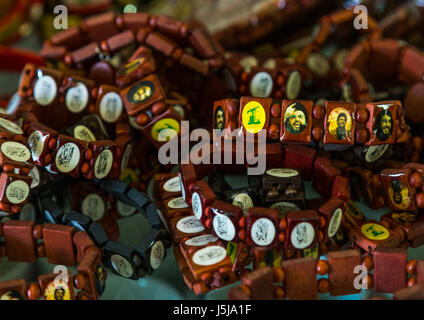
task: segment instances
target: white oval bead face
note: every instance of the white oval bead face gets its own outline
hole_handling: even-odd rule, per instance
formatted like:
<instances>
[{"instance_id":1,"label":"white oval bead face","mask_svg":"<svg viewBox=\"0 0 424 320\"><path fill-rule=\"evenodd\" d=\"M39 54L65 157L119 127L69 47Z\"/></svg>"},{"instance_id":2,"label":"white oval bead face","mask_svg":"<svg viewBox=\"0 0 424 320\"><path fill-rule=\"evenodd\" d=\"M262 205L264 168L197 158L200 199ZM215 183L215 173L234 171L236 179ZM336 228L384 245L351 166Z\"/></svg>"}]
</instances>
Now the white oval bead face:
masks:
<instances>
[{"instance_id":1,"label":"white oval bead face","mask_svg":"<svg viewBox=\"0 0 424 320\"><path fill-rule=\"evenodd\" d=\"M215 232L217 236L225 241L232 241L234 238L236 234L236 230L233 223L232 223L231 219L226 216L221 214L218 214L214 216L213 221L213 227Z\"/></svg>"},{"instance_id":2,"label":"white oval bead face","mask_svg":"<svg viewBox=\"0 0 424 320\"><path fill-rule=\"evenodd\" d=\"M78 82L76 86L69 89L68 90L65 97L65 103L68 110L73 113L78 113L84 110L86 107L88 103L89 99L89 93L87 88L83 83L79 82Z\"/></svg>"},{"instance_id":3,"label":"white oval bead face","mask_svg":"<svg viewBox=\"0 0 424 320\"><path fill-rule=\"evenodd\" d=\"M315 237L315 231L313 227L310 223L306 222L301 222L294 227L291 233L291 242L294 248L299 249L304 249L311 245Z\"/></svg>"},{"instance_id":4,"label":"white oval bead face","mask_svg":"<svg viewBox=\"0 0 424 320\"><path fill-rule=\"evenodd\" d=\"M30 159L31 155L30 150L24 145L20 143L11 141L7 141L2 144L0 149L3 154L10 159L17 162L26 162Z\"/></svg>"},{"instance_id":5,"label":"white oval bead face","mask_svg":"<svg viewBox=\"0 0 424 320\"><path fill-rule=\"evenodd\" d=\"M273 223L270 219L266 218L258 218L253 224L251 228L251 238L254 243L259 246L267 246L271 244L274 240L276 235L276 231L275 227Z\"/></svg>"},{"instance_id":6,"label":"white oval bead face","mask_svg":"<svg viewBox=\"0 0 424 320\"><path fill-rule=\"evenodd\" d=\"M176 228L180 231L186 233L196 233L201 232L205 230L203 226L199 220L194 216L188 216L181 219L177 222Z\"/></svg>"},{"instance_id":7,"label":"white oval bead face","mask_svg":"<svg viewBox=\"0 0 424 320\"><path fill-rule=\"evenodd\" d=\"M60 171L65 173L70 172L76 168L79 163L80 159L80 151L77 145L73 143L69 142L61 146L57 153L55 158L55 162L56 166Z\"/></svg>"},{"instance_id":8,"label":"white oval bead face","mask_svg":"<svg viewBox=\"0 0 424 320\"><path fill-rule=\"evenodd\" d=\"M111 123L115 122L118 120L122 113L123 107L123 103L121 98L120 95L115 92L110 92L103 96L103 97L100 103L99 109L100 115L105 122Z\"/></svg>"},{"instance_id":9,"label":"white oval bead face","mask_svg":"<svg viewBox=\"0 0 424 320\"><path fill-rule=\"evenodd\" d=\"M15 180L7 186L5 194L9 202L13 204L18 204L24 202L27 198L29 194L30 190L29 186L23 181L19 180Z\"/></svg>"},{"instance_id":10,"label":"white oval bead face","mask_svg":"<svg viewBox=\"0 0 424 320\"><path fill-rule=\"evenodd\" d=\"M271 94L273 87L273 81L270 75L266 72L258 72L252 79L250 83L250 91L253 97L267 97Z\"/></svg>"},{"instance_id":11,"label":"white oval bead face","mask_svg":"<svg viewBox=\"0 0 424 320\"><path fill-rule=\"evenodd\" d=\"M133 275L133 269L130 263L122 256L118 254L115 254L110 257L111 264L114 270L119 274L124 277L129 278Z\"/></svg>"},{"instance_id":12,"label":"white oval bead face","mask_svg":"<svg viewBox=\"0 0 424 320\"><path fill-rule=\"evenodd\" d=\"M35 161L38 161L43 152L44 148L44 144L45 138L42 133L41 131L36 131L32 132L27 141L29 146L31 150L32 159Z\"/></svg>"},{"instance_id":13,"label":"white oval bead face","mask_svg":"<svg viewBox=\"0 0 424 320\"><path fill-rule=\"evenodd\" d=\"M181 191L179 177L177 176L171 179L170 179L164 183L163 188L165 191L170 192L179 192Z\"/></svg>"},{"instance_id":14,"label":"white oval bead face","mask_svg":"<svg viewBox=\"0 0 424 320\"><path fill-rule=\"evenodd\" d=\"M342 209L339 208L335 210L332 217L329 222L328 229L328 237L332 237L336 234L339 229L342 219L343 214Z\"/></svg>"},{"instance_id":15,"label":"white oval bead face","mask_svg":"<svg viewBox=\"0 0 424 320\"><path fill-rule=\"evenodd\" d=\"M43 106L46 106L53 102L57 94L57 86L55 81L52 77L48 75L44 75L37 80L35 84L33 94L35 101L39 104Z\"/></svg>"},{"instance_id":16,"label":"white oval bead face","mask_svg":"<svg viewBox=\"0 0 424 320\"><path fill-rule=\"evenodd\" d=\"M103 200L99 195L93 193L88 195L83 199L83 200L81 204L81 210L84 215L90 216L93 220L93 221L97 221L103 218L105 213L105 208L106 210L105 204Z\"/></svg>"},{"instance_id":17,"label":"white oval bead face","mask_svg":"<svg viewBox=\"0 0 424 320\"><path fill-rule=\"evenodd\" d=\"M102 179L106 177L110 173L113 163L113 155L111 151L106 149L101 152L95 161L94 170L95 177L98 179Z\"/></svg>"},{"instance_id":18,"label":"white oval bead face","mask_svg":"<svg viewBox=\"0 0 424 320\"><path fill-rule=\"evenodd\" d=\"M158 269L162 262L165 254L165 247L162 241L159 240L154 243L151 249L150 260L150 264L153 269Z\"/></svg>"},{"instance_id":19,"label":"white oval bead face","mask_svg":"<svg viewBox=\"0 0 424 320\"><path fill-rule=\"evenodd\" d=\"M202 266L207 266L216 264L224 260L227 255L227 254L226 250L222 247L218 246L209 246L195 252L192 258L192 261L196 264Z\"/></svg>"},{"instance_id":20,"label":"white oval bead face","mask_svg":"<svg viewBox=\"0 0 424 320\"><path fill-rule=\"evenodd\" d=\"M185 241L185 244L191 246L203 246L211 242L214 242L218 240L219 239L209 234L207 235L203 235L191 238Z\"/></svg>"},{"instance_id":21,"label":"white oval bead face","mask_svg":"<svg viewBox=\"0 0 424 320\"><path fill-rule=\"evenodd\" d=\"M8 131L14 134L23 134L23 132L21 128L19 126L12 122L2 118L0 118L0 126L2 127Z\"/></svg>"}]
</instances>

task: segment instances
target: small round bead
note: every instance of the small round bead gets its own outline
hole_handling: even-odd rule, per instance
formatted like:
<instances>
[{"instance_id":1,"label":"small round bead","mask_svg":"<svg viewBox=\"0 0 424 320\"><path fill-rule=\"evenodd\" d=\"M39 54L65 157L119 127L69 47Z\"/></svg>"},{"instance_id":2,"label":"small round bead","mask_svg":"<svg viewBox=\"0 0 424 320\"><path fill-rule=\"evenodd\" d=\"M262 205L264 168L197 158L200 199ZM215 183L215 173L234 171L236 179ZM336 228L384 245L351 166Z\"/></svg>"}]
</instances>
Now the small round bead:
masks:
<instances>
[{"instance_id":1,"label":"small round bead","mask_svg":"<svg viewBox=\"0 0 424 320\"><path fill-rule=\"evenodd\" d=\"M419 172L415 172L410 175L410 179L409 181L412 187L417 188L421 187L422 183L422 179L423 181L421 174L417 173Z\"/></svg>"},{"instance_id":2,"label":"small round bead","mask_svg":"<svg viewBox=\"0 0 424 320\"><path fill-rule=\"evenodd\" d=\"M244 228L246 223L246 218L247 217L243 216L239 219L239 222L238 223L241 228Z\"/></svg>"},{"instance_id":3,"label":"small round bead","mask_svg":"<svg viewBox=\"0 0 424 320\"><path fill-rule=\"evenodd\" d=\"M135 119L137 124L141 126L143 126L147 124L150 120L149 116L145 113L140 113L142 114L137 115L136 119Z\"/></svg>"},{"instance_id":4,"label":"small round bead","mask_svg":"<svg viewBox=\"0 0 424 320\"><path fill-rule=\"evenodd\" d=\"M424 208L424 193L421 192L421 193L416 194L415 197L415 201L418 207L420 208Z\"/></svg>"},{"instance_id":5,"label":"small round bead","mask_svg":"<svg viewBox=\"0 0 424 320\"><path fill-rule=\"evenodd\" d=\"M0 202L0 210L3 211L8 211L10 207L8 204Z\"/></svg>"},{"instance_id":6,"label":"small round bead","mask_svg":"<svg viewBox=\"0 0 424 320\"><path fill-rule=\"evenodd\" d=\"M323 135L324 135L323 130L321 127L314 127L312 130L312 136L314 139L314 140L318 141L322 139Z\"/></svg>"},{"instance_id":7,"label":"small round bead","mask_svg":"<svg viewBox=\"0 0 424 320\"><path fill-rule=\"evenodd\" d=\"M124 22L121 15L118 15L115 19L115 25L120 29L122 29L124 26Z\"/></svg>"},{"instance_id":8,"label":"small round bead","mask_svg":"<svg viewBox=\"0 0 424 320\"><path fill-rule=\"evenodd\" d=\"M414 275L416 274L417 266L418 261L414 259L410 261L409 261L406 266L406 269L407 273L412 274L410 275Z\"/></svg>"},{"instance_id":9,"label":"small round bead","mask_svg":"<svg viewBox=\"0 0 424 320\"><path fill-rule=\"evenodd\" d=\"M93 156L93 151L91 149L87 149L85 152L84 156L86 160L90 160Z\"/></svg>"},{"instance_id":10,"label":"small round bead","mask_svg":"<svg viewBox=\"0 0 424 320\"><path fill-rule=\"evenodd\" d=\"M320 242L324 240L324 235L322 231L320 229L318 232L318 241Z\"/></svg>"},{"instance_id":11,"label":"small round bead","mask_svg":"<svg viewBox=\"0 0 424 320\"><path fill-rule=\"evenodd\" d=\"M108 52L109 50L109 45L108 47L107 41L104 40L100 42L100 49L103 51Z\"/></svg>"},{"instance_id":12,"label":"small round bead","mask_svg":"<svg viewBox=\"0 0 424 320\"><path fill-rule=\"evenodd\" d=\"M46 154L43 160L43 165L46 166L50 164L52 159L52 155L49 153L47 154Z\"/></svg>"},{"instance_id":13,"label":"small round bead","mask_svg":"<svg viewBox=\"0 0 424 320\"><path fill-rule=\"evenodd\" d=\"M362 109L358 109L356 115L356 120L359 122L364 123L368 121L369 117L369 113L367 109L365 108L360 108Z\"/></svg>"},{"instance_id":14,"label":"small round bead","mask_svg":"<svg viewBox=\"0 0 424 320\"><path fill-rule=\"evenodd\" d=\"M157 115L162 113L166 110L166 106L165 102L161 101L157 101L159 102L154 103L151 108L153 114Z\"/></svg>"},{"instance_id":15,"label":"small round bead","mask_svg":"<svg viewBox=\"0 0 424 320\"><path fill-rule=\"evenodd\" d=\"M184 52L183 51L181 48L176 48L173 52L171 58L175 61L179 61Z\"/></svg>"},{"instance_id":16,"label":"small round bead","mask_svg":"<svg viewBox=\"0 0 424 320\"><path fill-rule=\"evenodd\" d=\"M41 294L41 290L38 284L33 282L31 283L30 283L28 287L27 292L28 299L33 300L37 300L40 298Z\"/></svg>"},{"instance_id":17,"label":"small round bead","mask_svg":"<svg viewBox=\"0 0 424 320\"><path fill-rule=\"evenodd\" d=\"M385 197L381 195L380 195L376 197L376 203L378 207L378 208L382 208L386 206L385 199Z\"/></svg>"},{"instance_id":18,"label":"small round bead","mask_svg":"<svg viewBox=\"0 0 424 320\"><path fill-rule=\"evenodd\" d=\"M205 225L207 229L210 229L212 225L211 219L209 218L205 220Z\"/></svg>"},{"instance_id":19,"label":"small round bead","mask_svg":"<svg viewBox=\"0 0 424 320\"><path fill-rule=\"evenodd\" d=\"M46 253L45 252L45 247L44 243L40 243L39 245L38 243L36 250L37 256L41 258L41 257L45 257Z\"/></svg>"},{"instance_id":20,"label":"small round bead","mask_svg":"<svg viewBox=\"0 0 424 320\"><path fill-rule=\"evenodd\" d=\"M278 104L273 104L271 108L271 115L276 118L279 118L281 114L281 106Z\"/></svg>"},{"instance_id":21,"label":"small round bead","mask_svg":"<svg viewBox=\"0 0 424 320\"><path fill-rule=\"evenodd\" d=\"M381 181L378 175L373 175L372 180L372 184L374 188L378 189L382 188L380 187L382 186Z\"/></svg>"},{"instance_id":22,"label":"small round bead","mask_svg":"<svg viewBox=\"0 0 424 320\"><path fill-rule=\"evenodd\" d=\"M284 298L285 294L285 293L284 289L280 286L274 286L273 292L274 294L274 298L280 300Z\"/></svg>"},{"instance_id":23,"label":"small round bead","mask_svg":"<svg viewBox=\"0 0 424 320\"><path fill-rule=\"evenodd\" d=\"M33 229L33 237L38 240L42 238L43 234L42 235L43 226L41 225L35 225Z\"/></svg>"},{"instance_id":24,"label":"small round bead","mask_svg":"<svg viewBox=\"0 0 424 320\"><path fill-rule=\"evenodd\" d=\"M327 253L329 249L328 250L328 245L325 243L319 243L319 250L320 254L325 254Z\"/></svg>"},{"instance_id":25,"label":"small round bead","mask_svg":"<svg viewBox=\"0 0 424 320\"><path fill-rule=\"evenodd\" d=\"M372 289L373 288L374 282L372 274L367 274L365 281L367 290L368 289Z\"/></svg>"},{"instance_id":26,"label":"small round bead","mask_svg":"<svg viewBox=\"0 0 424 320\"><path fill-rule=\"evenodd\" d=\"M314 105L312 113L314 118L319 120L324 118L325 112L324 107L320 105Z\"/></svg>"},{"instance_id":27,"label":"small round bead","mask_svg":"<svg viewBox=\"0 0 424 320\"><path fill-rule=\"evenodd\" d=\"M416 277L412 277L408 279L407 283L407 287L411 287L415 285L416 285Z\"/></svg>"},{"instance_id":28,"label":"small round bead","mask_svg":"<svg viewBox=\"0 0 424 320\"><path fill-rule=\"evenodd\" d=\"M316 269L318 274L321 275L326 275L329 271L329 265L327 261L323 260L318 260Z\"/></svg>"},{"instance_id":29,"label":"small round bead","mask_svg":"<svg viewBox=\"0 0 424 320\"><path fill-rule=\"evenodd\" d=\"M21 206L19 205L11 205L11 211L16 214L17 212L18 214L21 210Z\"/></svg>"},{"instance_id":30,"label":"small round bead","mask_svg":"<svg viewBox=\"0 0 424 320\"><path fill-rule=\"evenodd\" d=\"M321 229L325 228L326 224L326 219L322 216L320 216L320 227Z\"/></svg>"},{"instance_id":31,"label":"small round bead","mask_svg":"<svg viewBox=\"0 0 424 320\"><path fill-rule=\"evenodd\" d=\"M281 75L280 74L277 78L277 85L280 87L282 87L284 83L284 77Z\"/></svg>"},{"instance_id":32,"label":"small round bead","mask_svg":"<svg viewBox=\"0 0 424 320\"><path fill-rule=\"evenodd\" d=\"M290 249L286 249L285 252L285 256L287 259L291 259L294 255L294 250Z\"/></svg>"},{"instance_id":33,"label":"small round bead","mask_svg":"<svg viewBox=\"0 0 424 320\"><path fill-rule=\"evenodd\" d=\"M244 240L246 235L246 233L244 229L241 229L238 233L238 237L242 240Z\"/></svg>"},{"instance_id":34,"label":"small round bead","mask_svg":"<svg viewBox=\"0 0 424 320\"><path fill-rule=\"evenodd\" d=\"M245 72L243 72L240 77L241 81L245 82L247 81L249 77L249 73Z\"/></svg>"},{"instance_id":35,"label":"small round bead","mask_svg":"<svg viewBox=\"0 0 424 320\"><path fill-rule=\"evenodd\" d=\"M64 58L65 65L66 63L69 67L70 66L73 64L72 54L71 53L67 53Z\"/></svg>"},{"instance_id":36,"label":"small round bead","mask_svg":"<svg viewBox=\"0 0 424 320\"><path fill-rule=\"evenodd\" d=\"M318 280L318 292L322 294L328 293L329 292L330 284L328 279L322 278Z\"/></svg>"},{"instance_id":37,"label":"small round bead","mask_svg":"<svg viewBox=\"0 0 424 320\"><path fill-rule=\"evenodd\" d=\"M284 243L285 239L285 234L284 232L280 232L278 238L280 243Z\"/></svg>"},{"instance_id":38,"label":"small round bead","mask_svg":"<svg viewBox=\"0 0 424 320\"><path fill-rule=\"evenodd\" d=\"M415 135L412 139L413 149L417 151L421 151L423 147L423 138L416 136Z\"/></svg>"},{"instance_id":39,"label":"small round bead","mask_svg":"<svg viewBox=\"0 0 424 320\"><path fill-rule=\"evenodd\" d=\"M285 218L282 218L281 220L280 218L279 227L281 230L285 230L287 227L287 222Z\"/></svg>"},{"instance_id":40,"label":"small round bead","mask_svg":"<svg viewBox=\"0 0 424 320\"><path fill-rule=\"evenodd\" d=\"M89 163L85 162L83 162L83 163L80 170L81 170L81 173L85 174L89 172L90 168L90 167Z\"/></svg>"},{"instance_id":41,"label":"small round bead","mask_svg":"<svg viewBox=\"0 0 424 320\"><path fill-rule=\"evenodd\" d=\"M357 129L356 132L356 137L355 137L357 142L360 143L364 143L368 140L369 136L369 131L367 129L363 128L361 129Z\"/></svg>"},{"instance_id":42,"label":"small round bead","mask_svg":"<svg viewBox=\"0 0 424 320\"><path fill-rule=\"evenodd\" d=\"M284 280L284 272L282 268L280 267L273 267L274 282L283 282Z\"/></svg>"},{"instance_id":43,"label":"small round bead","mask_svg":"<svg viewBox=\"0 0 424 320\"><path fill-rule=\"evenodd\" d=\"M279 137L280 131L280 127L279 125L274 123L275 124L271 124L268 129L268 134L270 139L278 139Z\"/></svg>"},{"instance_id":44,"label":"small round bead","mask_svg":"<svg viewBox=\"0 0 424 320\"><path fill-rule=\"evenodd\" d=\"M283 96L283 92L280 90L276 90L274 94L275 98L277 99L281 99Z\"/></svg>"},{"instance_id":45,"label":"small round bead","mask_svg":"<svg viewBox=\"0 0 424 320\"><path fill-rule=\"evenodd\" d=\"M87 277L80 273L78 273L74 278L74 284L77 289L84 290L86 287L87 289L88 281Z\"/></svg>"},{"instance_id":46,"label":"small round bead","mask_svg":"<svg viewBox=\"0 0 424 320\"><path fill-rule=\"evenodd\" d=\"M366 271L370 271L372 270L374 266L373 263L373 259L371 255L370 255L363 257L362 265L368 270Z\"/></svg>"}]
</instances>

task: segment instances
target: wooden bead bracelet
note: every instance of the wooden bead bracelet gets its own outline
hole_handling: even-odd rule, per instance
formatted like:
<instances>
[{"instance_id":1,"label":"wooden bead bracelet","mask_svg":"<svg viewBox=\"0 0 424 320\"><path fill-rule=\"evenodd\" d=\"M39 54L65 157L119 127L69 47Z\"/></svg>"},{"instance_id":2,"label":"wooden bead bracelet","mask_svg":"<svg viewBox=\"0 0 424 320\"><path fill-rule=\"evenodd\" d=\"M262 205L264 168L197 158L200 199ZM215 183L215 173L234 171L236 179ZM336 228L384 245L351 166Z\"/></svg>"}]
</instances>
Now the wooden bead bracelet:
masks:
<instances>
[{"instance_id":1,"label":"wooden bead bracelet","mask_svg":"<svg viewBox=\"0 0 424 320\"><path fill-rule=\"evenodd\" d=\"M48 224L36 225L31 221L10 220L1 225L0 232L5 241L0 244L2 258L7 256L9 261L22 262L34 262L41 257L46 257L49 263L58 265L73 266L78 263L78 274L74 276L69 272L67 279L54 280L62 274L55 273L40 275L37 282L27 283L25 279L10 280L0 282L0 295L2 300L18 300L25 299L36 300L41 298L45 300L95 300L99 298L105 287L106 273L101 264L101 251L95 245L86 232L80 231L75 232L74 228L69 226Z\"/></svg>"},{"instance_id":2,"label":"wooden bead bracelet","mask_svg":"<svg viewBox=\"0 0 424 320\"><path fill-rule=\"evenodd\" d=\"M258 299L272 299L309 300L318 299L318 293L323 294L328 293L332 296L350 295L360 293L364 285L375 292L384 293L394 293L394 299L422 299L424 292L424 261L407 260L407 249L387 248L378 248L373 254L362 257L358 250L348 250L327 253L327 260L317 260L313 258L302 258L283 261L281 265L273 268L265 267L256 270L243 276L241 285L231 288L229 292L229 299L241 300ZM366 270L365 278L354 270L358 266L364 266ZM355 288L355 283L361 284L360 288ZM355 281L360 276L361 281ZM318 280L316 275L320 276Z\"/></svg>"}]
</instances>

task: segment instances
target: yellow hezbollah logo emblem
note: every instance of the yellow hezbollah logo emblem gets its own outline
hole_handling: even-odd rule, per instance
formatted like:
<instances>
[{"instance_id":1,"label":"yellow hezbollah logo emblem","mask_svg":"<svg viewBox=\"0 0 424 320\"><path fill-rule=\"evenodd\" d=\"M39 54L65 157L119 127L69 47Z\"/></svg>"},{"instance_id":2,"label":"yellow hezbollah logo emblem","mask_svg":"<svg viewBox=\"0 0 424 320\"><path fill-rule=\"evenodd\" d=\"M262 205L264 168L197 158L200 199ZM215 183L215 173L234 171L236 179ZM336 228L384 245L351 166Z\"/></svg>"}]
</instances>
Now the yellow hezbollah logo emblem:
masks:
<instances>
[{"instance_id":1,"label":"yellow hezbollah logo emblem","mask_svg":"<svg viewBox=\"0 0 424 320\"><path fill-rule=\"evenodd\" d=\"M390 234L389 233L389 232L384 226L373 223L369 223L362 225L361 230L362 234L364 234L368 239L375 240L384 240L388 238Z\"/></svg>"},{"instance_id":2,"label":"yellow hezbollah logo emblem","mask_svg":"<svg viewBox=\"0 0 424 320\"><path fill-rule=\"evenodd\" d=\"M157 141L168 141L173 138L179 133L180 127L179 123L175 120L170 118L166 118L160 120L154 124L151 130L151 134L153 139Z\"/></svg>"},{"instance_id":3,"label":"yellow hezbollah logo emblem","mask_svg":"<svg viewBox=\"0 0 424 320\"><path fill-rule=\"evenodd\" d=\"M242 114L242 121L243 125L248 132L252 133L256 133L260 131L264 127L266 120L266 116L265 111L263 107L259 102L255 101L250 101L244 106Z\"/></svg>"}]
</instances>

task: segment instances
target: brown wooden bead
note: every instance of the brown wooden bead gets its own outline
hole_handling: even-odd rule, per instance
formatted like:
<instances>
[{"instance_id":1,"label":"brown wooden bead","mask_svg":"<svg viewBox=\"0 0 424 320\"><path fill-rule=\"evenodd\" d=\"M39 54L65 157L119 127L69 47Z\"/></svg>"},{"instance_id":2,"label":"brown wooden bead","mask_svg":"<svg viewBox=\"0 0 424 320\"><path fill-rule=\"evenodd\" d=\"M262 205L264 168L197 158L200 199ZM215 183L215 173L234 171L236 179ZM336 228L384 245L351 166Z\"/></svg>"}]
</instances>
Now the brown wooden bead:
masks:
<instances>
[{"instance_id":1,"label":"brown wooden bead","mask_svg":"<svg viewBox=\"0 0 424 320\"><path fill-rule=\"evenodd\" d=\"M268 129L268 135L270 139L278 139L280 134L280 127L279 125L274 123L275 124L271 124Z\"/></svg>"},{"instance_id":2,"label":"brown wooden bead","mask_svg":"<svg viewBox=\"0 0 424 320\"><path fill-rule=\"evenodd\" d=\"M78 273L74 278L74 284L77 289L84 290L88 285L88 278L84 275L80 273Z\"/></svg>"},{"instance_id":3,"label":"brown wooden bead","mask_svg":"<svg viewBox=\"0 0 424 320\"><path fill-rule=\"evenodd\" d=\"M27 292L28 299L33 300L37 300L40 298L41 294L41 290L38 284L33 282L31 283L30 283L28 287Z\"/></svg>"},{"instance_id":4,"label":"brown wooden bead","mask_svg":"<svg viewBox=\"0 0 424 320\"><path fill-rule=\"evenodd\" d=\"M239 221L239 226L242 228L244 228L246 224L246 217L244 216L240 218Z\"/></svg>"},{"instance_id":5,"label":"brown wooden bead","mask_svg":"<svg viewBox=\"0 0 424 320\"><path fill-rule=\"evenodd\" d=\"M312 136L314 139L314 140L318 141L322 139L324 134L323 129L320 127L314 127L312 130Z\"/></svg>"},{"instance_id":6,"label":"brown wooden bead","mask_svg":"<svg viewBox=\"0 0 424 320\"><path fill-rule=\"evenodd\" d=\"M324 275L328 274L329 270L329 265L327 261L323 260L318 260L317 264L317 268L316 269L318 274L320 275Z\"/></svg>"},{"instance_id":7,"label":"brown wooden bead","mask_svg":"<svg viewBox=\"0 0 424 320\"><path fill-rule=\"evenodd\" d=\"M282 300L284 298L285 294L285 293L284 289L280 286L274 286L273 290L273 294L275 299Z\"/></svg>"},{"instance_id":8,"label":"brown wooden bead","mask_svg":"<svg viewBox=\"0 0 424 320\"><path fill-rule=\"evenodd\" d=\"M320 229L324 229L326 225L326 219L322 216L320 216Z\"/></svg>"},{"instance_id":9,"label":"brown wooden bead","mask_svg":"<svg viewBox=\"0 0 424 320\"><path fill-rule=\"evenodd\" d=\"M421 137L415 136L412 138L412 142L414 150L419 151L421 151L423 147L423 139Z\"/></svg>"},{"instance_id":10,"label":"brown wooden bead","mask_svg":"<svg viewBox=\"0 0 424 320\"><path fill-rule=\"evenodd\" d=\"M324 107L321 105L314 105L312 112L314 118L320 120L324 118L325 112Z\"/></svg>"},{"instance_id":11,"label":"brown wooden bead","mask_svg":"<svg viewBox=\"0 0 424 320\"><path fill-rule=\"evenodd\" d=\"M324 235L322 231L320 229L318 232L318 236L317 238L318 242L322 242L324 239Z\"/></svg>"},{"instance_id":12,"label":"brown wooden bead","mask_svg":"<svg viewBox=\"0 0 424 320\"><path fill-rule=\"evenodd\" d=\"M357 143L365 143L369 138L369 131L367 129L363 128L359 129L356 129L355 139Z\"/></svg>"},{"instance_id":13,"label":"brown wooden bead","mask_svg":"<svg viewBox=\"0 0 424 320\"><path fill-rule=\"evenodd\" d=\"M90 167L89 163L85 162L84 161L81 167L81 173L85 174L89 172L90 168Z\"/></svg>"},{"instance_id":14,"label":"brown wooden bead","mask_svg":"<svg viewBox=\"0 0 424 320\"><path fill-rule=\"evenodd\" d=\"M325 254L327 253L329 249L327 244L325 243L319 243L319 251L321 254Z\"/></svg>"},{"instance_id":15,"label":"brown wooden bead","mask_svg":"<svg viewBox=\"0 0 424 320\"><path fill-rule=\"evenodd\" d=\"M284 232L280 232L278 238L281 243L284 243L286 236L285 238L285 234Z\"/></svg>"},{"instance_id":16,"label":"brown wooden bead","mask_svg":"<svg viewBox=\"0 0 424 320\"><path fill-rule=\"evenodd\" d=\"M171 57L174 61L178 62L181 57L184 52L183 51L181 48L176 48L173 52Z\"/></svg>"},{"instance_id":17,"label":"brown wooden bead","mask_svg":"<svg viewBox=\"0 0 424 320\"><path fill-rule=\"evenodd\" d=\"M140 113L142 114L137 115L136 119L136 123L141 126L143 126L147 124L150 120L149 116L145 113Z\"/></svg>"},{"instance_id":18,"label":"brown wooden bead","mask_svg":"<svg viewBox=\"0 0 424 320\"><path fill-rule=\"evenodd\" d=\"M328 280L329 279L322 278L318 280L318 292L324 294L329 292L330 284Z\"/></svg>"},{"instance_id":19,"label":"brown wooden bead","mask_svg":"<svg viewBox=\"0 0 424 320\"><path fill-rule=\"evenodd\" d=\"M46 154L43 160L43 165L46 166L50 164L52 159L52 155L49 153L47 154Z\"/></svg>"},{"instance_id":20,"label":"brown wooden bead","mask_svg":"<svg viewBox=\"0 0 424 320\"><path fill-rule=\"evenodd\" d=\"M41 244L38 244L36 249L37 257L45 257L45 248L44 243L39 243Z\"/></svg>"},{"instance_id":21,"label":"brown wooden bead","mask_svg":"<svg viewBox=\"0 0 424 320\"><path fill-rule=\"evenodd\" d=\"M280 267L273 267L274 281L275 282L283 282L284 280L284 272L282 268Z\"/></svg>"},{"instance_id":22,"label":"brown wooden bead","mask_svg":"<svg viewBox=\"0 0 424 320\"><path fill-rule=\"evenodd\" d=\"M369 111L365 108L359 108L361 109L357 109L356 116L356 121L363 123L367 122L369 118Z\"/></svg>"},{"instance_id":23,"label":"brown wooden bead","mask_svg":"<svg viewBox=\"0 0 424 320\"><path fill-rule=\"evenodd\" d=\"M417 172L415 172L410 175L409 181L412 187L417 188L421 187L423 179L422 178L421 174Z\"/></svg>"},{"instance_id":24,"label":"brown wooden bead","mask_svg":"<svg viewBox=\"0 0 424 320\"><path fill-rule=\"evenodd\" d=\"M85 155L84 156L86 160L90 160L93 156L93 151L91 149L87 149L85 152Z\"/></svg>"},{"instance_id":25,"label":"brown wooden bead","mask_svg":"<svg viewBox=\"0 0 424 320\"><path fill-rule=\"evenodd\" d=\"M387 221L383 220L379 222L381 223L380 224L384 226L385 227L390 229L390 225Z\"/></svg>"},{"instance_id":26,"label":"brown wooden bead","mask_svg":"<svg viewBox=\"0 0 424 320\"><path fill-rule=\"evenodd\" d=\"M366 268L368 272L372 270L374 266L373 261L373 259L371 255L370 255L363 257L362 265Z\"/></svg>"},{"instance_id":27,"label":"brown wooden bead","mask_svg":"<svg viewBox=\"0 0 424 320\"><path fill-rule=\"evenodd\" d=\"M283 219L280 219L279 226L280 229L284 231L287 227L287 220L285 218L281 218Z\"/></svg>"},{"instance_id":28,"label":"brown wooden bead","mask_svg":"<svg viewBox=\"0 0 424 320\"><path fill-rule=\"evenodd\" d=\"M276 118L279 118L281 114L281 105L279 104L273 104L271 107L271 115Z\"/></svg>"},{"instance_id":29,"label":"brown wooden bead","mask_svg":"<svg viewBox=\"0 0 424 320\"><path fill-rule=\"evenodd\" d=\"M155 103L154 103L151 108L152 108L152 113L156 115L163 113L166 109L166 105L163 101L159 101Z\"/></svg>"},{"instance_id":30,"label":"brown wooden bead","mask_svg":"<svg viewBox=\"0 0 424 320\"><path fill-rule=\"evenodd\" d=\"M415 199L416 205L420 208L424 208L424 193L422 192L419 193L415 195Z\"/></svg>"},{"instance_id":31,"label":"brown wooden bead","mask_svg":"<svg viewBox=\"0 0 424 320\"><path fill-rule=\"evenodd\" d=\"M407 283L407 287L411 287L415 285L416 285L417 281L416 282L416 277L412 277L408 279Z\"/></svg>"},{"instance_id":32,"label":"brown wooden bead","mask_svg":"<svg viewBox=\"0 0 424 320\"><path fill-rule=\"evenodd\" d=\"M15 214L19 213L21 210L21 206L19 205L11 205L11 211Z\"/></svg>"},{"instance_id":33,"label":"brown wooden bead","mask_svg":"<svg viewBox=\"0 0 424 320\"><path fill-rule=\"evenodd\" d=\"M366 285L367 289L369 289L373 288L374 284L374 280L372 275L371 274L367 274L366 278L365 282L366 280Z\"/></svg>"},{"instance_id":34,"label":"brown wooden bead","mask_svg":"<svg viewBox=\"0 0 424 320\"><path fill-rule=\"evenodd\" d=\"M408 274L414 275L416 274L418 261L414 259L410 261L409 261L406 266L406 270Z\"/></svg>"},{"instance_id":35,"label":"brown wooden bead","mask_svg":"<svg viewBox=\"0 0 424 320\"><path fill-rule=\"evenodd\" d=\"M33 229L33 237L38 240L42 238L42 232L43 226L41 225L35 225Z\"/></svg>"},{"instance_id":36,"label":"brown wooden bead","mask_svg":"<svg viewBox=\"0 0 424 320\"><path fill-rule=\"evenodd\" d=\"M372 178L373 187L376 189L380 189L382 186L381 181L378 175L374 175Z\"/></svg>"},{"instance_id":37,"label":"brown wooden bead","mask_svg":"<svg viewBox=\"0 0 424 320\"><path fill-rule=\"evenodd\" d=\"M245 229L241 229L240 231L239 229L238 236L241 240L244 240L246 237L246 233Z\"/></svg>"}]
</instances>

